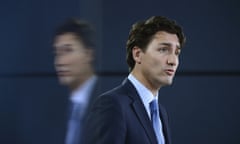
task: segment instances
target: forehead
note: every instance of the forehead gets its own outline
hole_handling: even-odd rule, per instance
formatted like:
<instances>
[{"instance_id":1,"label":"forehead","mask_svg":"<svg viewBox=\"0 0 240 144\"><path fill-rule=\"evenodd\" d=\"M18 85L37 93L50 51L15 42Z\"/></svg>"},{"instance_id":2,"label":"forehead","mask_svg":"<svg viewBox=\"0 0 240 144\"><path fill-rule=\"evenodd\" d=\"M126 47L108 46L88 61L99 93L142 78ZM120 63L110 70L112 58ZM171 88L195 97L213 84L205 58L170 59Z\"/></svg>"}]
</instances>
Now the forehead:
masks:
<instances>
[{"instance_id":1,"label":"forehead","mask_svg":"<svg viewBox=\"0 0 240 144\"><path fill-rule=\"evenodd\" d=\"M64 40L77 40L78 38L76 34L72 33L63 33L65 34L57 35L55 38L55 42L61 41Z\"/></svg>"},{"instance_id":2,"label":"forehead","mask_svg":"<svg viewBox=\"0 0 240 144\"><path fill-rule=\"evenodd\" d=\"M64 45L72 45L77 43L78 44L82 45L82 41L80 40L76 34L72 33L63 33L65 34L58 35L55 37L53 45L55 46L53 47L58 47Z\"/></svg>"},{"instance_id":3,"label":"forehead","mask_svg":"<svg viewBox=\"0 0 240 144\"><path fill-rule=\"evenodd\" d=\"M178 38L176 34L169 33L164 31L157 31L159 32L155 33L150 43L160 43L158 44L164 43L168 43L174 46L179 47L180 47L179 39Z\"/></svg>"}]
</instances>

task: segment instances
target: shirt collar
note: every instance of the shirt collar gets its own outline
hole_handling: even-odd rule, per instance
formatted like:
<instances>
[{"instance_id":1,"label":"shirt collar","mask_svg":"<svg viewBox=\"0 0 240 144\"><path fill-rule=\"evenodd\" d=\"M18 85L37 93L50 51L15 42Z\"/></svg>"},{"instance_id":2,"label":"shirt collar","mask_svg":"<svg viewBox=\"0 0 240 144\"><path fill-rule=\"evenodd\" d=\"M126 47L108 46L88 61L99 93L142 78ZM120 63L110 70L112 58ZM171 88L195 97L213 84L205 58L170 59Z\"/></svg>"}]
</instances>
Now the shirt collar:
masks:
<instances>
[{"instance_id":1,"label":"shirt collar","mask_svg":"<svg viewBox=\"0 0 240 144\"><path fill-rule=\"evenodd\" d=\"M93 75L95 76L93 76L90 78L78 88L74 91L72 93L70 99L73 103L86 104L87 104L88 101L92 90L95 83L97 79L97 76Z\"/></svg>"},{"instance_id":2,"label":"shirt collar","mask_svg":"<svg viewBox=\"0 0 240 144\"><path fill-rule=\"evenodd\" d=\"M151 91L147 88L138 80L133 76L135 75L129 74L128 78L134 86L136 89L145 107L145 110L146 108L148 114L150 115L149 105L152 100L157 99L158 99L158 92L156 96L153 95Z\"/></svg>"}]
</instances>

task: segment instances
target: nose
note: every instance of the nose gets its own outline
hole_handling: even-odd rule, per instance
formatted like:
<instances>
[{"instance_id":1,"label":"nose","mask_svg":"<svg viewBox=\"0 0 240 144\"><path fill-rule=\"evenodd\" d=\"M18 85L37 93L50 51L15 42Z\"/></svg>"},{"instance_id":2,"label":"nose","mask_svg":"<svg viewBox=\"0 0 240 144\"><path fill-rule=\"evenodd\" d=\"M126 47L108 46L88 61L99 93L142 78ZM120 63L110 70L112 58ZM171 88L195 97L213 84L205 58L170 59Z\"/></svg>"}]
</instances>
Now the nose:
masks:
<instances>
[{"instance_id":1,"label":"nose","mask_svg":"<svg viewBox=\"0 0 240 144\"><path fill-rule=\"evenodd\" d=\"M63 65L64 65L64 58L62 56L58 55L56 55L54 59L54 61L55 67L59 67Z\"/></svg>"},{"instance_id":2,"label":"nose","mask_svg":"<svg viewBox=\"0 0 240 144\"><path fill-rule=\"evenodd\" d=\"M167 64L171 66L178 66L179 60L178 56L174 54L170 54L172 55L169 55L167 60Z\"/></svg>"}]
</instances>

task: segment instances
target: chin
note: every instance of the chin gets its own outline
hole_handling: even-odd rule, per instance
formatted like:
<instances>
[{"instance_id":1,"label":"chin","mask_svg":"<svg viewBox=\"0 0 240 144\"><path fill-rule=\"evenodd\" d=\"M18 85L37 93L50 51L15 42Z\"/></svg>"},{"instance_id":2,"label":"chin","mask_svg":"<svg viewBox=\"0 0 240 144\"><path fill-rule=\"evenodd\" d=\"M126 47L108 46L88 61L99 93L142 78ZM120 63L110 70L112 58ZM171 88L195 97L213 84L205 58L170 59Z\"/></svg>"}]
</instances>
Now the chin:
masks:
<instances>
[{"instance_id":1,"label":"chin","mask_svg":"<svg viewBox=\"0 0 240 144\"><path fill-rule=\"evenodd\" d=\"M65 85L68 86L71 82L71 78L67 77L62 77L58 79L60 80L59 81L61 85Z\"/></svg>"},{"instance_id":2,"label":"chin","mask_svg":"<svg viewBox=\"0 0 240 144\"><path fill-rule=\"evenodd\" d=\"M168 79L164 82L163 82L165 86L168 86L172 84L172 79Z\"/></svg>"}]
</instances>

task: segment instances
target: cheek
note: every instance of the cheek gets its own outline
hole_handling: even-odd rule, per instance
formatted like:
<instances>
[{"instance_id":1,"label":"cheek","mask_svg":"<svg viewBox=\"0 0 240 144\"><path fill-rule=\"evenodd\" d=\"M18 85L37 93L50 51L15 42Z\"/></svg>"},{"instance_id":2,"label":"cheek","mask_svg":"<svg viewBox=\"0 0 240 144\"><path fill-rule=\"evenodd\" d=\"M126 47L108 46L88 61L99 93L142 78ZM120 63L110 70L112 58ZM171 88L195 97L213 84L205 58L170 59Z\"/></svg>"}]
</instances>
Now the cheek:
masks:
<instances>
[{"instance_id":1,"label":"cheek","mask_svg":"<svg viewBox=\"0 0 240 144\"><path fill-rule=\"evenodd\" d=\"M68 61L69 63L76 64L83 63L85 59L84 58L82 55L76 54L74 55L70 55L72 56L68 57Z\"/></svg>"},{"instance_id":2,"label":"cheek","mask_svg":"<svg viewBox=\"0 0 240 144\"><path fill-rule=\"evenodd\" d=\"M79 62L80 63L86 63L84 62L88 61L89 57L85 54L81 53L79 55L79 53L75 55L74 54L73 59Z\"/></svg>"},{"instance_id":3,"label":"cheek","mask_svg":"<svg viewBox=\"0 0 240 144\"><path fill-rule=\"evenodd\" d=\"M69 64L69 57L65 56L59 56L54 58L56 59L54 61L56 66L57 65L64 65Z\"/></svg>"},{"instance_id":4,"label":"cheek","mask_svg":"<svg viewBox=\"0 0 240 144\"><path fill-rule=\"evenodd\" d=\"M155 58L153 61L153 65L156 66L161 67L165 64L163 63L166 63L166 60L162 58Z\"/></svg>"},{"instance_id":5,"label":"cheek","mask_svg":"<svg viewBox=\"0 0 240 144\"><path fill-rule=\"evenodd\" d=\"M73 57L72 57L70 61L72 61L70 63L73 68L77 71L84 71L84 70L86 66L87 64L88 66L88 58L83 56L78 56L80 55Z\"/></svg>"}]
</instances>

